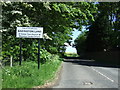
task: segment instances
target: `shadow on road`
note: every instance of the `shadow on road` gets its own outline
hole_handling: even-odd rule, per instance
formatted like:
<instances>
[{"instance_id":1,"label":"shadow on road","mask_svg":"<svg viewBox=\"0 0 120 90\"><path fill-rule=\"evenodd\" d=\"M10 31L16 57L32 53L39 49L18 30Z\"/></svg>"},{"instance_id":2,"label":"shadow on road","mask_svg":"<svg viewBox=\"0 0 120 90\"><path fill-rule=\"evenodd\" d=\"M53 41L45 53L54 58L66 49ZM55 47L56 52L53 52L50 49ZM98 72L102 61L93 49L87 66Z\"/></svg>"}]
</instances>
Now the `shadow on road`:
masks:
<instances>
[{"instance_id":1,"label":"shadow on road","mask_svg":"<svg viewBox=\"0 0 120 90\"><path fill-rule=\"evenodd\" d=\"M67 62L72 63L78 65L90 66L99 67L107 67L116 68L120 68L120 65L117 65L108 63L98 62L94 60L83 59L78 57L65 57L64 62Z\"/></svg>"}]
</instances>

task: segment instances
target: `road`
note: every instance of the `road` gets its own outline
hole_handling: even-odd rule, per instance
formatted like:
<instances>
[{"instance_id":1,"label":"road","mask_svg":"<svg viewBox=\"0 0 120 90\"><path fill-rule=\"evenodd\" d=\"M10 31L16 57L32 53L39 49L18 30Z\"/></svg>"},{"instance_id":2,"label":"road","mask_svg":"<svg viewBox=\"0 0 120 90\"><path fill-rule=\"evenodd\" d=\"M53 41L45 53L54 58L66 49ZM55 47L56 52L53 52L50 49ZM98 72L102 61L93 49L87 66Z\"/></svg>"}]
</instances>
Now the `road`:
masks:
<instances>
[{"instance_id":1,"label":"road","mask_svg":"<svg viewBox=\"0 0 120 90\"><path fill-rule=\"evenodd\" d=\"M63 67L61 75L61 78L58 84L52 88L118 88L118 68L113 66L104 65L93 62L95 61L83 60L76 60L70 59L72 60L67 60L64 62L63 63Z\"/></svg>"}]
</instances>

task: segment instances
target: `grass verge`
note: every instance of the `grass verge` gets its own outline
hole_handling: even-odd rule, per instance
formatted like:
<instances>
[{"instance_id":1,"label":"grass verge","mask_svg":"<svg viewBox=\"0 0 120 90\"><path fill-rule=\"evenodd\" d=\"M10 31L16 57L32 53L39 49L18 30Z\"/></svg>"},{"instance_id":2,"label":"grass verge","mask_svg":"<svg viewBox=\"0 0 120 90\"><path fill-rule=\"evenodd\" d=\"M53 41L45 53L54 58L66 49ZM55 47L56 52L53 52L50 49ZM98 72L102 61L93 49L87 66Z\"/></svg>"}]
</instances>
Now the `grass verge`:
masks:
<instances>
[{"instance_id":1,"label":"grass verge","mask_svg":"<svg viewBox=\"0 0 120 90\"><path fill-rule=\"evenodd\" d=\"M48 81L53 79L57 70L61 63L61 61L59 60L53 60L49 62L45 62L47 63L41 65L40 69L38 71L37 64L34 60L34 63L33 61L25 62L22 63L22 66L6 67L4 67L2 74L2 88L31 88L37 86L43 85Z\"/></svg>"}]
</instances>

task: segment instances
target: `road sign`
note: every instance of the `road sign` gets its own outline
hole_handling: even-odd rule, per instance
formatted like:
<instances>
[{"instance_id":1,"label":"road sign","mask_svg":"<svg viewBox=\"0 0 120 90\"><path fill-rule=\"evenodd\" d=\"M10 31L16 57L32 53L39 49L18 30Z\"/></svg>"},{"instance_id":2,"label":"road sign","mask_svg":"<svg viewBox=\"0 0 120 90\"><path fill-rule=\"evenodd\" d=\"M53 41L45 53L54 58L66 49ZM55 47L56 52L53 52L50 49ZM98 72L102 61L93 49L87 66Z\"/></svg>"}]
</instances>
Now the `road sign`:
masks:
<instances>
[{"instance_id":1,"label":"road sign","mask_svg":"<svg viewBox=\"0 0 120 90\"><path fill-rule=\"evenodd\" d=\"M38 70L40 67L40 38L43 38L43 27L17 27L16 34L16 36L17 38L39 38L38 45ZM20 40L20 66L22 62L22 43L21 39Z\"/></svg>"},{"instance_id":2,"label":"road sign","mask_svg":"<svg viewBox=\"0 0 120 90\"><path fill-rule=\"evenodd\" d=\"M17 27L16 33L16 37L21 38L43 38L43 27Z\"/></svg>"}]
</instances>

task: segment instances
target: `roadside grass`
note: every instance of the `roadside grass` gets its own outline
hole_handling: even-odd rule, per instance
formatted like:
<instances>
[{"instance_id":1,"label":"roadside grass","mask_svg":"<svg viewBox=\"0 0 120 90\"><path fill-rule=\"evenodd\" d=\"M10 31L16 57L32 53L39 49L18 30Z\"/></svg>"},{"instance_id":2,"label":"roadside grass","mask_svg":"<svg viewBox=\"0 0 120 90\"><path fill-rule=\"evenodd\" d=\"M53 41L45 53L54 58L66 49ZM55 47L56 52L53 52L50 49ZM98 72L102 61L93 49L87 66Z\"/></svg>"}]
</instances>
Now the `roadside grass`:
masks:
<instances>
[{"instance_id":1,"label":"roadside grass","mask_svg":"<svg viewBox=\"0 0 120 90\"><path fill-rule=\"evenodd\" d=\"M22 64L22 66L17 66L11 67L7 66L3 68L5 69L2 70L2 88L32 88L36 86L44 85L47 82L51 80L55 77L55 74L57 70L61 63L61 60L51 60L51 61L44 63L46 64L41 64L40 68L38 71L37 65L38 64L34 61L25 62L25 60Z\"/></svg>"},{"instance_id":2,"label":"roadside grass","mask_svg":"<svg viewBox=\"0 0 120 90\"><path fill-rule=\"evenodd\" d=\"M0 90L2 89L2 69L1 69L1 65L0 65ZM1 64L1 63L0 63Z\"/></svg>"}]
</instances>

